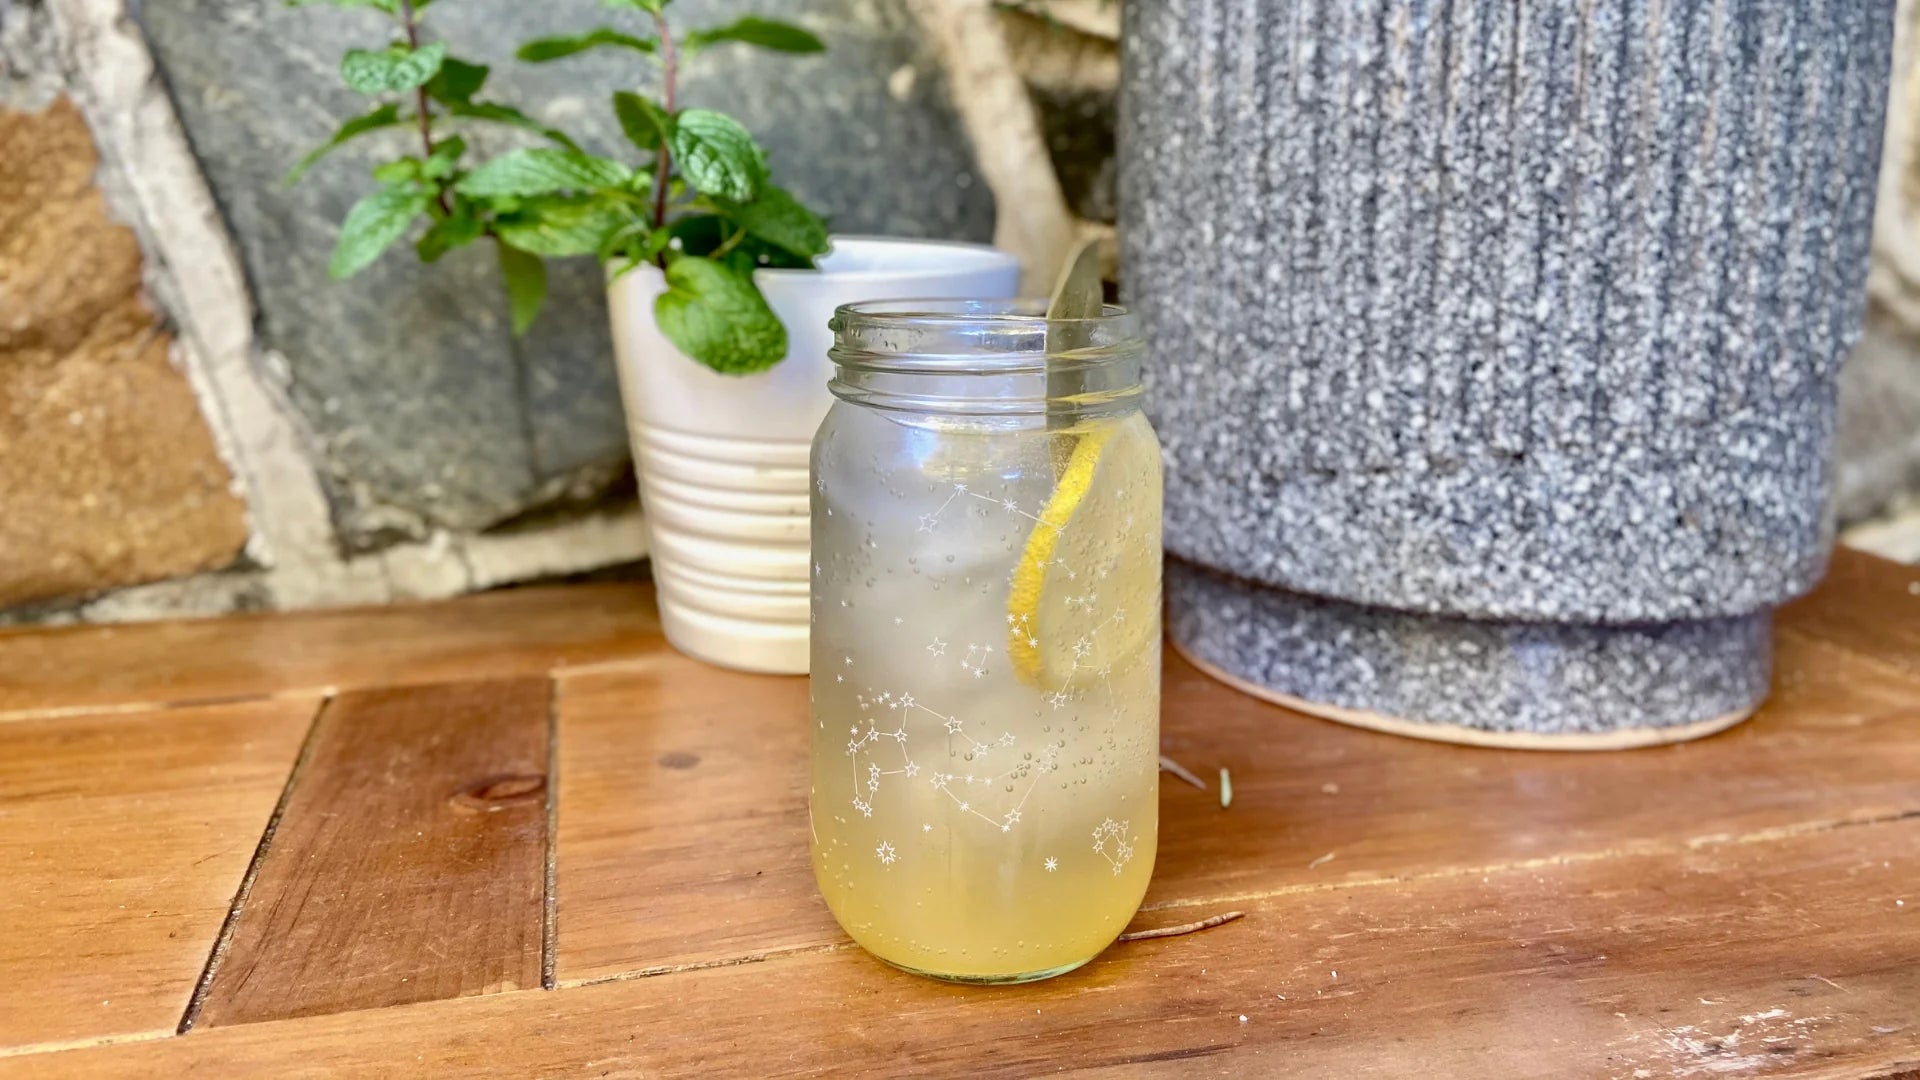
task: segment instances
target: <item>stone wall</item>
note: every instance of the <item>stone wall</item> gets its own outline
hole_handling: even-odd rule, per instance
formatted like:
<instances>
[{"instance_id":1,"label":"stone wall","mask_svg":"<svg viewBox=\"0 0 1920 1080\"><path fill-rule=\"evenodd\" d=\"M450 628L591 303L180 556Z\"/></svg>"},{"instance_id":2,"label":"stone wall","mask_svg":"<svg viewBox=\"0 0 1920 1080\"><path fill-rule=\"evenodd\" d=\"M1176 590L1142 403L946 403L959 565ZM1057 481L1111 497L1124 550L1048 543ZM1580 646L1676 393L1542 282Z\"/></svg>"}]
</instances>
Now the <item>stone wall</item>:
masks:
<instances>
[{"instance_id":1,"label":"stone wall","mask_svg":"<svg viewBox=\"0 0 1920 1080\"><path fill-rule=\"evenodd\" d=\"M384 33L376 14L248 0L0 0L0 492L0 621L123 618L424 597L632 563L644 555L597 271L589 259L554 268L552 304L524 340L507 332L495 267L485 251L464 252L427 268L398 251L349 283L328 282L324 267L343 211L364 191L377 137L333 155L292 190L279 184L289 165L358 105L336 76L340 51ZM845 231L989 239L996 207L951 99L941 56L916 13L897 0L809 0L775 7L832 42L827 56L771 59L717 49L691 66L685 98L739 114L768 145L777 176ZM495 69L489 88L606 151L619 140L604 94L639 76L610 57L534 68L511 59L518 42L614 19L597 4L526 5L450 0L433 9L434 32ZM675 10L691 23L719 22L766 5L736 0L681 0ZM512 144L511 134L472 132L483 153Z\"/></svg>"},{"instance_id":2,"label":"stone wall","mask_svg":"<svg viewBox=\"0 0 1920 1080\"><path fill-rule=\"evenodd\" d=\"M377 141L343 152L290 191L277 182L299 150L321 138L354 104L333 73L340 49L377 31L374 16L263 0L0 0L0 600L0 621L137 617L432 596L631 563L645 555L608 356L603 301L590 263L557 270L554 303L525 340L505 332L494 269L482 251L424 268L397 254L346 285L325 281L324 264L340 215L360 189ZM691 20L776 8L831 42L827 57L766 59L716 50L692 71L691 97L739 113L769 145L777 174L846 230L993 239L1029 261L1028 288L1042 292L1075 235L1111 236L1114 211L1113 123L1121 7L1115 0L677 0ZM1920 560L1920 512L1900 516L1920 488L1920 163L1920 72L1912 62L1917 0L1903 4L1867 337L1845 374L1838 510L1855 540ZM601 99L630 73L611 57L533 68L509 59L516 41L609 20L598 4L442 0L435 30L494 67L498 89L607 148L616 135Z\"/></svg>"},{"instance_id":3,"label":"stone wall","mask_svg":"<svg viewBox=\"0 0 1920 1080\"><path fill-rule=\"evenodd\" d=\"M141 296L141 253L133 231L110 220L93 179L97 158L86 124L71 101L61 96L38 112L0 111L0 491L7 493L0 527L0 606L228 567L240 557L247 537L245 508L186 378L168 359L174 338L162 316Z\"/></svg>"}]
</instances>

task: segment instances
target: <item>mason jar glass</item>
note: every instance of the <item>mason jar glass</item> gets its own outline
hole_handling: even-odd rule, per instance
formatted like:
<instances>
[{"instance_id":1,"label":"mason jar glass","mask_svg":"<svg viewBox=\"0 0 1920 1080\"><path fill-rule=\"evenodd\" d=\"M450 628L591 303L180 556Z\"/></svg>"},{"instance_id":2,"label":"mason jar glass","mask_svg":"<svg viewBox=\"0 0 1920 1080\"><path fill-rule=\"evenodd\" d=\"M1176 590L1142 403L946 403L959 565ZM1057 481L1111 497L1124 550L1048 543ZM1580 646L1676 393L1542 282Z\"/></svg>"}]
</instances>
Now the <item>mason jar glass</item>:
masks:
<instances>
[{"instance_id":1,"label":"mason jar glass","mask_svg":"<svg viewBox=\"0 0 1920 1080\"><path fill-rule=\"evenodd\" d=\"M812 444L811 851L819 887L843 928L874 956L915 973L968 982L1017 982L1056 975L1084 964L1113 940L1136 912L1151 874L1157 842L1161 612L1161 461L1157 438L1139 408L1142 343L1134 316L1111 306L1098 318L1048 321L1042 304L1023 301L888 301L841 306L834 319L835 402Z\"/></svg>"}]
</instances>

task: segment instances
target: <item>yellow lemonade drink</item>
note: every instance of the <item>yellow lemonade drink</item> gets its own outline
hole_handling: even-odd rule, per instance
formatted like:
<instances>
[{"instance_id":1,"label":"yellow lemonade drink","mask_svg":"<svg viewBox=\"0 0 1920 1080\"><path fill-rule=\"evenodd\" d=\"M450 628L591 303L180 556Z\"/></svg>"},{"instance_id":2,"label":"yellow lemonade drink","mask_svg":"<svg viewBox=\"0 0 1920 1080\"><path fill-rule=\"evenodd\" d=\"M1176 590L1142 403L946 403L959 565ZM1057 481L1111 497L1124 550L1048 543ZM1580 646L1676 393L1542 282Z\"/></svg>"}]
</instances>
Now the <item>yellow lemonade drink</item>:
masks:
<instances>
[{"instance_id":1,"label":"yellow lemonade drink","mask_svg":"<svg viewBox=\"0 0 1920 1080\"><path fill-rule=\"evenodd\" d=\"M821 891L841 925L862 947L899 967L952 980L998 982L1040 978L1078 967L1110 943L1137 910L1151 874L1157 840L1161 470L1158 440L1136 408L1059 423L1057 418L907 418L838 403L815 444L811 822L813 862Z\"/></svg>"}]
</instances>

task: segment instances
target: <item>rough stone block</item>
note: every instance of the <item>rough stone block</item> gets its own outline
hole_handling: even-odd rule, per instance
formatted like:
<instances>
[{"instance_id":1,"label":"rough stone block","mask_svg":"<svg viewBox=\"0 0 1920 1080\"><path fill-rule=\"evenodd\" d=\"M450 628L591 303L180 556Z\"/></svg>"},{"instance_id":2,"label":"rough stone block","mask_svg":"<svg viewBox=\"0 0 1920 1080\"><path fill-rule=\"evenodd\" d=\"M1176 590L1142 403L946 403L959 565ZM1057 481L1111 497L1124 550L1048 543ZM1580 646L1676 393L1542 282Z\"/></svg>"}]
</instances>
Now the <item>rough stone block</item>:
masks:
<instances>
[{"instance_id":1,"label":"rough stone block","mask_svg":"<svg viewBox=\"0 0 1920 1080\"><path fill-rule=\"evenodd\" d=\"M340 84L336 69L343 49L381 40L383 19L373 12L289 7L267 0L147 0L138 13L250 275L263 345L282 357L289 396L316 439L334 516L347 547L360 550L433 529L479 530L618 478L627 451L597 270L588 263L554 267L552 304L523 341L511 339L491 250L476 248L423 268L401 249L344 285L327 281L324 267L342 215L368 187L367 165L408 138L393 132L347 148L290 191L278 183L291 162L366 104ZM934 70L896 99L887 79L903 67L925 64L908 18L893 5L848 0L778 5L778 15L806 23L831 43L825 57L774 57L741 49L717 49L693 62L683 100L733 111L762 138L781 183L829 212L836 230L985 238L993 210ZM510 58L520 41L634 17L585 2L565 6L447 1L429 9L430 34L495 69L484 97L511 100L606 152L624 145L604 98L614 88L651 83L638 58L592 54L537 68ZM719 22L769 5L693 0L672 8L689 26ZM471 130L470 142L486 153L520 142L520 134L493 128Z\"/></svg>"},{"instance_id":2,"label":"rough stone block","mask_svg":"<svg viewBox=\"0 0 1920 1080\"><path fill-rule=\"evenodd\" d=\"M111 221L92 178L98 160L84 119L63 99L40 113L0 110L0 506L0 605L82 594L221 567L232 563L248 539L244 504L230 490L231 481L186 378L167 360L171 336L141 297L141 255L132 231Z\"/></svg>"}]
</instances>

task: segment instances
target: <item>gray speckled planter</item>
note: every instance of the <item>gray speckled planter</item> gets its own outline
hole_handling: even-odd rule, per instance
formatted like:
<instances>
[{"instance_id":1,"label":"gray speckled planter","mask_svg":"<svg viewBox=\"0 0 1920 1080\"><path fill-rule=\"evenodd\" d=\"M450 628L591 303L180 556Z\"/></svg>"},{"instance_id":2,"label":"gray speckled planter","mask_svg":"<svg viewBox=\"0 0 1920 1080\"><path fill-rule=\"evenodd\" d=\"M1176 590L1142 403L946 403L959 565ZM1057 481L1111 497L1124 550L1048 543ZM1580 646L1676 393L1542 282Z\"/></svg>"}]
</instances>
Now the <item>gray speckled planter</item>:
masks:
<instances>
[{"instance_id":1,"label":"gray speckled planter","mask_svg":"<svg viewBox=\"0 0 1920 1080\"><path fill-rule=\"evenodd\" d=\"M1179 559L1168 580L1174 638L1188 654L1225 678L1338 718L1434 737L1523 745L1602 746L1668 741L1723 727L1750 713L1767 691L1771 608L1817 581L1832 534L1825 507L1836 371L1859 325L1891 46L1894 0L1446 0L1129 0L1121 129L1123 276L1154 347L1147 399L1167 452L1167 544Z\"/></svg>"}]
</instances>

